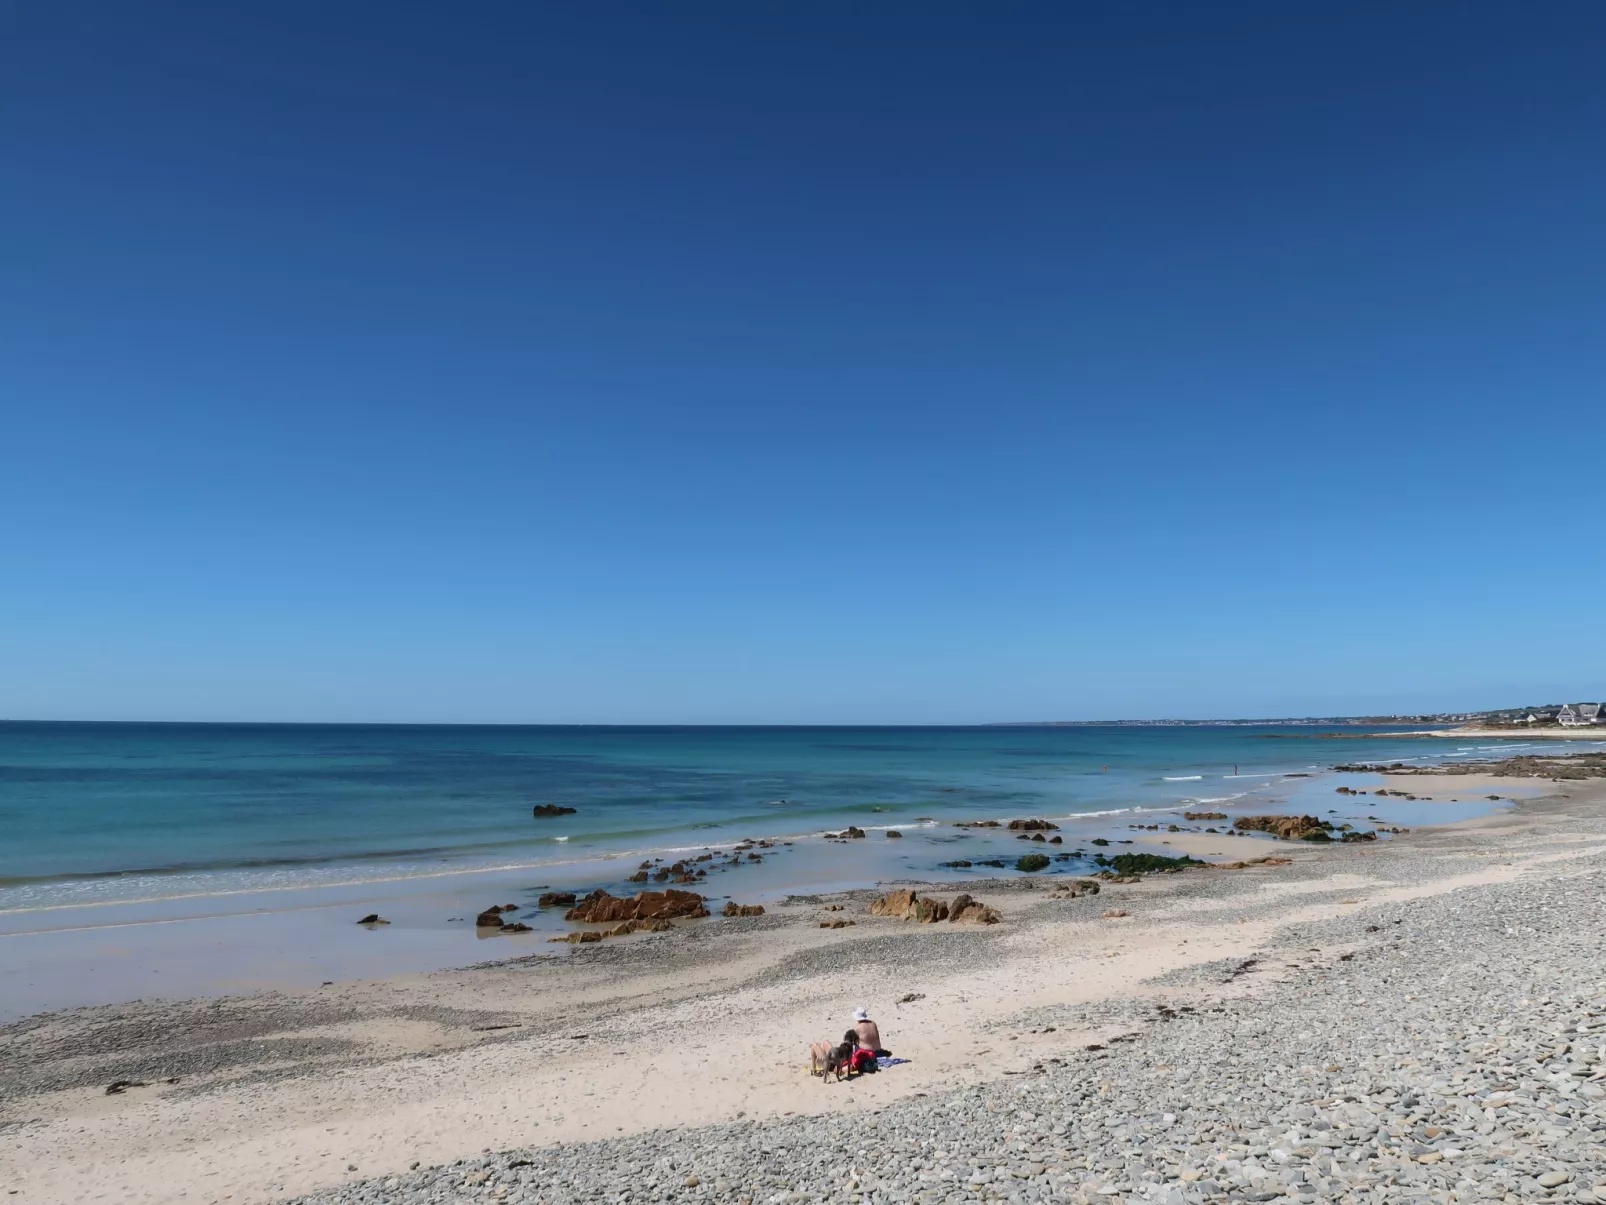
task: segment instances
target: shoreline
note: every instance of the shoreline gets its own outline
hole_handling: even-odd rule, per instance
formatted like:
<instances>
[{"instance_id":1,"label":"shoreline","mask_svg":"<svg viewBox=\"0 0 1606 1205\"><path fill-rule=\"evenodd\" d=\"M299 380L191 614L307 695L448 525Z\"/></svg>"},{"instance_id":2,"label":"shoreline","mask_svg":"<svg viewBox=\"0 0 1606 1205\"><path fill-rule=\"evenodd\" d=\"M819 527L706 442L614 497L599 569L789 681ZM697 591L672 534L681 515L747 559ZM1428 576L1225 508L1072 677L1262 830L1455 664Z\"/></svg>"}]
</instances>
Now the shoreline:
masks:
<instances>
[{"instance_id":1,"label":"shoreline","mask_svg":"<svg viewBox=\"0 0 1606 1205\"><path fill-rule=\"evenodd\" d=\"M1606 742L1606 727L1594 726L1577 728L1506 729L1480 728L1456 728L1394 734L1403 737L1430 737L1460 739L1473 738L1486 738L1504 740L1526 740L1531 739ZM1382 734L1365 734L1370 739Z\"/></svg>"},{"instance_id":2,"label":"shoreline","mask_svg":"<svg viewBox=\"0 0 1606 1205\"><path fill-rule=\"evenodd\" d=\"M1286 935L1479 889L1500 890L1606 856L1606 784L1588 781L1494 814L1374 844L1328 847L1194 834L1130 834L1157 852L1178 852L1182 838L1290 858L1290 864L1153 876L1072 899L1052 898L1055 879L975 880L938 886L944 896L962 888L1004 913L999 926L918 925L866 915L866 891L794 897L760 918L705 921L695 927L441 971L294 992L72 1009L0 1026L0 1131L7 1134L0 1175L24 1203L110 1196L123 1201L272 1200L496 1150L734 1122L776 1124L884 1109L915 1093L987 1088L1011 1073L1087 1063L1085 1051L1129 1031L1136 1002L1232 1010L1298 979L1310 957L1287 946ZM830 1037L858 1002L870 1003L889 1045L912 1063L836 1091L801 1072L807 1042ZM1255 960L1256 974L1222 982L1197 976L1224 961ZM731 1072L707 1067L707 1032L724 1026ZM1324 939L1319 963L1335 965L1355 944ZM115 1078L153 1085L105 1095ZM853 919L852 928L819 929L831 919Z\"/></svg>"},{"instance_id":3,"label":"shoreline","mask_svg":"<svg viewBox=\"0 0 1606 1205\"><path fill-rule=\"evenodd\" d=\"M472 918L493 903L519 902L528 933L493 935L510 956L553 952L546 939L569 931L558 910L537 908L536 897L545 890L584 892L599 888L624 896L647 885L626 882L640 860L655 853L666 861L707 847L678 843L660 850L636 849L510 867L447 869L401 878L58 905L0 911L0 975L12 985L0 1009L0 1022L56 1009L149 998L221 997L256 990L289 990L464 967L485 960L487 935L474 929ZM945 868L953 860L1012 863L1024 853L1078 851L1081 857L1052 864L1051 872L1073 876L1093 873L1098 840L1113 854L1125 843L1167 854L1163 839L1141 829L1155 822L1202 831L1207 825L1183 821L1185 811L1226 809L1228 813L1321 812L1343 820L1355 805L1332 795L1333 782L1371 782L1373 777L1323 771L1234 774L1230 794L1214 795L1202 779L1178 777L1178 783L1206 786L1196 795L1157 808L1140 805L1053 816L1064 845L1028 844L1002 829L962 828L952 821L901 824L902 840L884 837L892 822L875 827L865 839L834 843L822 835L769 835L763 863L714 861L715 873L691 888L709 897L716 912L725 900L771 905L789 894L865 889L896 879L939 883L949 890L969 890L976 879L1015 871L995 867ZM1486 802L1417 804L1391 799L1384 807L1389 827L1409 827L1496 808ZM351 923L370 913L393 923L376 934ZM1271 840L1262 836L1233 835L1230 843ZM1222 860L1252 855L1223 850ZM1372 827L1358 814L1349 817L1361 827Z\"/></svg>"}]
</instances>

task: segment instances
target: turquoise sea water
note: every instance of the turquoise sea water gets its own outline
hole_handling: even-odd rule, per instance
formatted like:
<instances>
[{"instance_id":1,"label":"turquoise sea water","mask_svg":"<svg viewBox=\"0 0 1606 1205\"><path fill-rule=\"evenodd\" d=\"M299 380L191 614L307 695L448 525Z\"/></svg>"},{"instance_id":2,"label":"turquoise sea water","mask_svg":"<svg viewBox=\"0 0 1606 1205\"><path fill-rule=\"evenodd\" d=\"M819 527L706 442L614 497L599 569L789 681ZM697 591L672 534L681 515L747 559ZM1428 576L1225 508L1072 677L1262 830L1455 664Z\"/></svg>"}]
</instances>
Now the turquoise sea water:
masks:
<instances>
[{"instance_id":1,"label":"turquoise sea water","mask_svg":"<svg viewBox=\"0 0 1606 1205\"><path fill-rule=\"evenodd\" d=\"M1317 738L1322 728L1216 726L969 728L599 728L0 723L0 911L274 888L394 880L460 869L559 865L611 853L699 847L743 837L803 836L853 823L869 829L919 826L962 818L1108 814L1283 800L1304 775L1350 760L1450 760L1520 743L1409 739ZM558 819L532 819L533 804L574 806L578 813Z\"/></svg>"}]
</instances>

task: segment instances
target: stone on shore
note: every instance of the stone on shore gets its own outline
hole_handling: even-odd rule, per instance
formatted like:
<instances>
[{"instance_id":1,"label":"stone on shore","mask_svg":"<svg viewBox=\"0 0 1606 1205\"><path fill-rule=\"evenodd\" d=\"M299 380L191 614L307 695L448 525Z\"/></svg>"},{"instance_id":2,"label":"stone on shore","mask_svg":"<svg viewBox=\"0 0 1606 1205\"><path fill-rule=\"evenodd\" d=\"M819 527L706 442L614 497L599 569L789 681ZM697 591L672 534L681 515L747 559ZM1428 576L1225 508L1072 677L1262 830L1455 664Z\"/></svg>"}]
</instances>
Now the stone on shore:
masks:
<instances>
[{"instance_id":1,"label":"stone on shore","mask_svg":"<svg viewBox=\"0 0 1606 1205\"><path fill-rule=\"evenodd\" d=\"M965 893L962 893L948 904L948 922L953 923L992 924L998 923L1003 919L997 910L984 904Z\"/></svg>"},{"instance_id":2,"label":"stone on shore","mask_svg":"<svg viewBox=\"0 0 1606 1205\"><path fill-rule=\"evenodd\" d=\"M1049 895L1049 899L1071 899L1086 895L1098 895L1101 890L1101 884L1093 879L1079 879L1069 882L1056 883L1053 894Z\"/></svg>"},{"instance_id":3,"label":"stone on shore","mask_svg":"<svg viewBox=\"0 0 1606 1205\"><path fill-rule=\"evenodd\" d=\"M1314 816L1259 815L1255 816L1240 816L1234 822L1234 828L1242 832L1255 831L1266 832L1285 840L1300 840L1322 842L1333 840L1330 834L1333 827L1329 822Z\"/></svg>"},{"instance_id":4,"label":"stone on shore","mask_svg":"<svg viewBox=\"0 0 1606 1205\"><path fill-rule=\"evenodd\" d=\"M914 890L900 889L873 901L869 907L869 914L904 920L912 920L922 923L932 923L947 919L948 909L944 901L920 897Z\"/></svg>"},{"instance_id":5,"label":"stone on shore","mask_svg":"<svg viewBox=\"0 0 1606 1205\"><path fill-rule=\"evenodd\" d=\"M709 916L703 895L671 888L663 892L646 891L629 898L615 897L601 889L592 892L565 913L565 920L586 923L613 923L624 920L649 920Z\"/></svg>"},{"instance_id":6,"label":"stone on shore","mask_svg":"<svg viewBox=\"0 0 1606 1205\"><path fill-rule=\"evenodd\" d=\"M943 921L958 923L991 924L998 923L1002 918L996 910L962 893L951 902L922 896L912 889L900 889L877 899L869 907L869 914L922 923L935 923Z\"/></svg>"}]
</instances>

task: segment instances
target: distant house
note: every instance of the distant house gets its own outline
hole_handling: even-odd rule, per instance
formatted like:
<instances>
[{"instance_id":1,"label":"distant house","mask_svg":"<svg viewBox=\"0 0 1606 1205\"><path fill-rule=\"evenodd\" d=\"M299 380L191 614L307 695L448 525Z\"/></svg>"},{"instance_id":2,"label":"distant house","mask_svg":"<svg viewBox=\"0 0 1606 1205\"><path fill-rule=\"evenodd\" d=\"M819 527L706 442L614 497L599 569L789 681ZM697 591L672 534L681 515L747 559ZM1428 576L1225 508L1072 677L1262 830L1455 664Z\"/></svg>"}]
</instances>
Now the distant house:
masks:
<instances>
[{"instance_id":1,"label":"distant house","mask_svg":"<svg viewBox=\"0 0 1606 1205\"><path fill-rule=\"evenodd\" d=\"M1564 706L1557 715L1557 720L1563 727L1582 727L1599 725L1606 722L1602 703L1577 703Z\"/></svg>"},{"instance_id":2,"label":"distant house","mask_svg":"<svg viewBox=\"0 0 1606 1205\"><path fill-rule=\"evenodd\" d=\"M1557 722L1559 712L1554 709L1541 709L1530 712L1517 722L1531 725L1538 724L1552 724Z\"/></svg>"}]
</instances>

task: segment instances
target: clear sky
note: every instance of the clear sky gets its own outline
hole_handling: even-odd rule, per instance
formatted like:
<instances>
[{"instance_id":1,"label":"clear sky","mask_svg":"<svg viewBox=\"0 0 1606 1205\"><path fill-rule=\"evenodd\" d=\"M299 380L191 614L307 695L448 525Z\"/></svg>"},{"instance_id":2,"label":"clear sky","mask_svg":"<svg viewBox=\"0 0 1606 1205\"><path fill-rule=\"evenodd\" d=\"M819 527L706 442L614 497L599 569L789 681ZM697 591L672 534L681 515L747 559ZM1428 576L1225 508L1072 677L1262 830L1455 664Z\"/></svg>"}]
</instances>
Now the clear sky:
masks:
<instances>
[{"instance_id":1,"label":"clear sky","mask_svg":"<svg viewBox=\"0 0 1606 1205\"><path fill-rule=\"evenodd\" d=\"M1494 706L1606 694L1606 4L1586 3L592 3L85 3L6 6L0 56L0 717L589 722L895 722L1343 713Z\"/></svg>"}]
</instances>

